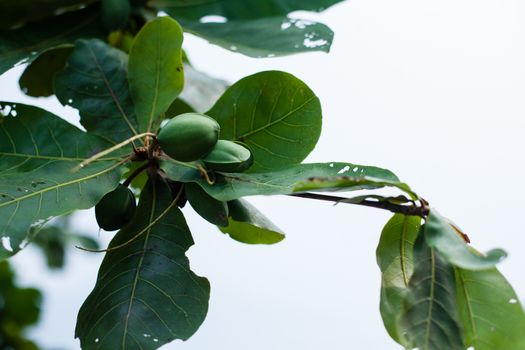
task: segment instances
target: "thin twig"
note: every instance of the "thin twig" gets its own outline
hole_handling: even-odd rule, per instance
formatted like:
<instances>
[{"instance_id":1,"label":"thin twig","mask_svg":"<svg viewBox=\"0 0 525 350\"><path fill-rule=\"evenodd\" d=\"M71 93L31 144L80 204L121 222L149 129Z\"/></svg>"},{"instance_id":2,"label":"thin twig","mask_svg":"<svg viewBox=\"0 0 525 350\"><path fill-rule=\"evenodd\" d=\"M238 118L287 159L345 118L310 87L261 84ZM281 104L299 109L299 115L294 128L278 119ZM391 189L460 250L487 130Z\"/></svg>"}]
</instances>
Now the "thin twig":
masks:
<instances>
[{"instance_id":1,"label":"thin twig","mask_svg":"<svg viewBox=\"0 0 525 350\"><path fill-rule=\"evenodd\" d=\"M325 195L313 193L298 193L296 194L290 194L290 196L311 199L326 201L335 202L336 204L341 203L351 204L363 206L376 208L390 211L396 213L400 213L405 215L425 217L429 214L429 208L425 205L421 206L411 205L401 205L388 202L380 202L376 201L364 200L360 202L350 202L346 200L349 198L335 196Z\"/></svg>"}]
</instances>

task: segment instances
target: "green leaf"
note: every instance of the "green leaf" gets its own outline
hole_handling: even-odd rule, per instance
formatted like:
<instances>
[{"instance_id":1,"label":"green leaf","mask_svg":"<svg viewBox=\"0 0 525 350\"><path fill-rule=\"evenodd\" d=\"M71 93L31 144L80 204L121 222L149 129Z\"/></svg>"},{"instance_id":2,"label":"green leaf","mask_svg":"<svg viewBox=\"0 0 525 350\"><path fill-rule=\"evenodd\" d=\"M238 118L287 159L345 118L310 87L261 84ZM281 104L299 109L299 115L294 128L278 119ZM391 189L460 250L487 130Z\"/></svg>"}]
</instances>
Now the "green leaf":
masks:
<instances>
[{"instance_id":1,"label":"green leaf","mask_svg":"<svg viewBox=\"0 0 525 350\"><path fill-rule=\"evenodd\" d=\"M162 119L161 115L166 111L182 90L184 85L184 75L182 59L182 49L183 33L181 28L177 22L169 17L160 17L146 24L137 35L130 52L128 76L131 92L138 118L139 130L145 132L156 131Z\"/></svg>"},{"instance_id":2,"label":"green leaf","mask_svg":"<svg viewBox=\"0 0 525 350\"><path fill-rule=\"evenodd\" d=\"M186 31L203 38L211 43L232 51L256 58L282 56L306 52L318 51L329 52L333 40L334 34L332 30L324 24L306 20L294 19L286 17L271 17L248 20L232 20L225 23L205 23L184 20L175 16Z\"/></svg>"},{"instance_id":3,"label":"green leaf","mask_svg":"<svg viewBox=\"0 0 525 350\"><path fill-rule=\"evenodd\" d=\"M465 334L466 346L471 346L476 350L494 350L498 349L513 350L520 350L525 349L525 314L516 294L508 282L496 268L479 271L473 271L456 268L456 273L458 304Z\"/></svg>"},{"instance_id":4,"label":"green leaf","mask_svg":"<svg viewBox=\"0 0 525 350\"><path fill-rule=\"evenodd\" d=\"M73 49L71 45L65 45L63 46L50 49L43 52L30 64L26 68L19 81L20 88L29 96L36 97L47 97L54 94L53 87L53 81L55 74L63 69L66 64L67 60Z\"/></svg>"},{"instance_id":5,"label":"green leaf","mask_svg":"<svg viewBox=\"0 0 525 350\"><path fill-rule=\"evenodd\" d=\"M161 165L169 177L177 181L186 182L197 182L211 195L217 199L227 201L253 195L279 195L290 194L312 190L319 191L350 191L381 188L387 186L395 186L399 183L397 178L391 171L381 168L364 166L347 163L323 163L301 164L291 166L284 170L264 173L216 173L216 181L212 186L203 180L195 164L178 162L173 160L167 160ZM326 187L323 182L319 182L319 187L314 186L317 178L331 178L336 177L338 173L347 168L357 170L348 173L344 186L336 187Z\"/></svg>"},{"instance_id":6,"label":"green leaf","mask_svg":"<svg viewBox=\"0 0 525 350\"><path fill-rule=\"evenodd\" d=\"M194 210L203 218L214 225L221 226L228 226L228 208L227 203L218 200L208 195L197 183L187 183L184 187L185 194L188 201Z\"/></svg>"},{"instance_id":7,"label":"green leaf","mask_svg":"<svg viewBox=\"0 0 525 350\"><path fill-rule=\"evenodd\" d=\"M414 246L414 272L409 284L409 290L405 299L405 311L400 321L400 326L402 330L402 336L408 340L404 345L411 349L416 347L420 350L464 350L462 336L456 304L456 292L455 279L453 267L449 264L433 249L427 245L424 234L420 234Z\"/></svg>"},{"instance_id":8,"label":"green leaf","mask_svg":"<svg viewBox=\"0 0 525 350\"><path fill-rule=\"evenodd\" d=\"M110 46L98 39L80 40L76 42L75 48L68 61L66 68L55 76L55 93L62 104L68 104L79 110L82 124L88 131L100 135L115 144L137 134L138 134L138 124L130 94L127 79L127 66L128 62L127 55L121 51Z\"/></svg>"},{"instance_id":9,"label":"green leaf","mask_svg":"<svg viewBox=\"0 0 525 350\"><path fill-rule=\"evenodd\" d=\"M413 253L413 247L417 237L421 223L421 218L416 216L407 216L400 214L395 214L388 222L383 229L376 252L377 261L382 274L381 279L381 292L380 309L382 318L386 329L391 337L399 343L403 344L402 332L398 328L398 321L404 310L403 306L405 297L409 287L409 282L414 270Z\"/></svg>"},{"instance_id":10,"label":"green leaf","mask_svg":"<svg viewBox=\"0 0 525 350\"><path fill-rule=\"evenodd\" d=\"M0 117L0 234L2 246L0 250L0 259L10 256L23 248L28 240L31 227L38 226L53 217L63 215L77 209L86 209L95 205L104 194L112 190L118 183L120 176L119 164L121 157L110 155L95 162L77 171L73 171L81 162L107 147L108 143L97 137L83 132L54 115L38 108L17 104L0 102L0 108L7 117Z\"/></svg>"},{"instance_id":11,"label":"green leaf","mask_svg":"<svg viewBox=\"0 0 525 350\"><path fill-rule=\"evenodd\" d=\"M228 219L229 224L225 227L218 227L222 232L227 234L233 239L240 242L250 244L274 244L282 241L285 237L284 233L252 205L244 199L239 199L228 202L230 215Z\"/></svg>"},{"instance_id":12,"label":"green leaf","mask_svg":"<svg viewBox=\"0 0 525 350\"><path fill-rule=\"evenodd\" d=\"M254 163L249 172L257 172L281 169L301 162L313 150L320 136L322 119L320 101L305 83L288 73L277 71L266 71L242 79L228 89L207 114L217 120L221 127L221 139L240 141L248 145L252 151L254 158Z\"/></svg>"},{"instance_id":13,"label":"green leaf","mask_svg":"<svg viewBox=\"0 0 525 350\"><path fill-rule=\"evenodd\" d=\"M154 0L151 5L163 10L180 21L184 29L226 49L254 57L278 56L311 51L329 51L333 38L333 32L323 24L306 20L287 18L288 13L299 10L320 12L342 0L312 0L308 1L294 0L271 0L267 1L249 0L210 1ZM224 17L216 22L210 22L213 18L206 19L210 15Z\"/></svg>"},{"instance_id":14,"label":"green leaf","mask_svg":"<svg viewBox=\"0 0 525 350\"><path fill-rule=\"evenodd\" d=\"M472 270L480 270L492 267L506 257L505 251L498 249L491 250L484 255L477 252L470 248L458 234L447 220L438 214L436 210L432 209L427 219L425 233L428 245L438 251L442 257L455 266L465 269Z\"/></svg>"},{"instance_id":15,"label":"green leaf","mask_svg":"<svg viewBox=\"0 0 525 350\"><path fill-rule=\"evenodd\" d=\"M98 0L26 0L25 0L2 0L0 3L0 29L6 29L15 25L19 25L29 21L32 21L52 16L56 13L68 9L77 9L81 6Z\"/></svg>"},{"instance_id":16,"label":"green leaf","mask_svg":"<svg viewBox=\"0 0 525 350\"><path fill-rule=\"evenodd\" d=\"M191 270L185 253L194 242L182 214L173 201L168 185L160 177L148 182L142 192L137 213L134 219L116 235L109 247L114 249L107 253L101 266L95 287L82 306L78 316L76 331L76 336L80 338L82 349L155 349L175 339L187 339L199 328L207 313L210 288L207 280L194 274Z\"/></svg>"},{"instance_id":17,"label":"green leaf","mask_svg":"<svg viewBox=\"0 0 525 350\"><path fill-rule=\"evenodd\" d=\"M0 30L0 75L17 65L24 63L29 63L38 57L38 54L50 48L66 44L72 44L77 38L103 37L104 33L99 22L97 11L92 8L87 8L83 10L55 17L51 19L34 23L18 29L6 31Z\"/></svg>"}]
</instances>

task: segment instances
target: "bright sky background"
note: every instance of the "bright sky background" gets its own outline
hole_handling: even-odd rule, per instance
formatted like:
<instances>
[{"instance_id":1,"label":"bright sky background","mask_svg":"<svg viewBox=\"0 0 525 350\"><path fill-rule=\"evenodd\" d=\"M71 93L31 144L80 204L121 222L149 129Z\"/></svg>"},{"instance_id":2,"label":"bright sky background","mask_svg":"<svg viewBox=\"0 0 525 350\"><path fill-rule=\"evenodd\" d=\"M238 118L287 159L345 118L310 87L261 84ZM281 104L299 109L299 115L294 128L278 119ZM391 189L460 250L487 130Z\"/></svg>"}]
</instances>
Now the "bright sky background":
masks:
<instances>
[{"instance_id":1,"label":"bright sky background","mask_svg":"<svg viewBox=\"0 0 525 350\"><path fill-rule=\"evenodd\" d=\"M483 251L496 247L507 249L510 257L499 266L521 296L525 300L525 238L521 219L525 211L525 165L523 153L525 149L525 3L519 0L450 0L432 1L410 0L353 0L334 7L321 15L307 15L329 25L337 33L330 55L318 53L279 58L256 60L220 49L188 35L185 40L185 47L195 67L232 82L244 76L263 70L277 69L291 72L306 82L320 96L324 110L324 128L318 147L307 161L318 162L343 161L389 168L470 235L475 247ZM212 292L208 317L196 335L186 343L176 342L162 348L193 350L221 349L238 350L399 349L384 330L378 309L380 278L375 260L375 249L381 229L391 215L379 210L282 197L252 199L254 203L288 234L284 242L274 246L248 246L232 241L185 208L196 243L189 253L193 271L210 279ZM42 258L28 248L13 259L24 284L39 286L45 290L45 310L41 326L31 334L49 349L79 349L73 334L77 311L94 284L101 256L75 251L64 273L48 273ZM0 78L2 100L27 101L16 88L18 69ZM79 230L97 234L93 213L87 212L76 217ZM62 116L74 116L74 111L60 109L55 101L39 100L40 104Z\"/></svg>"}]
</instances>

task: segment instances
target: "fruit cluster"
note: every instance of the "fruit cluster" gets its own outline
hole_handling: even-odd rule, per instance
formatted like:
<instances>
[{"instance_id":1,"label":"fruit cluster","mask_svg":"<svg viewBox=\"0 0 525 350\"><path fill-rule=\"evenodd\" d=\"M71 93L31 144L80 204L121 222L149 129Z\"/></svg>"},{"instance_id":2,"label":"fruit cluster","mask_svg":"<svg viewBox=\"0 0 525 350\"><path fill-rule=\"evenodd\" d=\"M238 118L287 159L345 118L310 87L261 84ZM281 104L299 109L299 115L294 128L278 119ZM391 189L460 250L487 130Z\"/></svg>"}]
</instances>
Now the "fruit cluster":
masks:
<instances>
[{"instance_id":1,"label":"fruit cluster","mask_svg":"<svg viewBox=\"0 0 525 350\"><path fill-rule=\"evenodd\" d=\"M250 150L243 144L227 140L219 140L220 126L214 119L200 113L185 113L172 118L160 131L157 136L157 142L163 152L173 159L182 162L191 162L200 161L206 169L221 172L241 172L246 170L253 164L253 158ZM96 218L100 228L109 231L120 229L130 221L136 211L136 201L133 193L126 185L121 184L114 190L106 194L95 207ZM187 184L187 194L193 207L198 206L194 197L209 197L197 184ZM227 203L220 203L221 207Z\"/></svg>"},{"instance_id":2,"label":"fruit cluster","mask_svg":"<svg viewBox=\"0 0 525 350\"><path fill-rule=\"evenodd\" d=\"M219 139L220 127L218 123L213 119L205 115L196 113L186 113L175 117L168 122L160 131L157 138L159 144L161 148L167 155L176 160L186 162L201 160L208 169L224 172L241 172L252 166L253 160L250 150L244 145L237 142Z\"/></svg>"}]
</instances>

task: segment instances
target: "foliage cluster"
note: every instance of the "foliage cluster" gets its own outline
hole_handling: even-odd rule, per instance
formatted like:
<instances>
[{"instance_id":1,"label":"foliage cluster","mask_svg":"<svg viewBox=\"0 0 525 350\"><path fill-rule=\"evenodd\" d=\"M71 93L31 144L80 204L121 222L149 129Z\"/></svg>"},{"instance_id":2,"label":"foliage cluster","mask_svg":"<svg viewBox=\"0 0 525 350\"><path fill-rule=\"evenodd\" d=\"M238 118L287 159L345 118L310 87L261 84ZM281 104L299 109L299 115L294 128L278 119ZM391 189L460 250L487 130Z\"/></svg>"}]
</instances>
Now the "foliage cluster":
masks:
<instances>
[{"instance_id":1,"label":"foliage cluster","mask_svg":"<svg viewBox=\"0 0 525 350\"><path fill-rule=\"evenodd\" d=\"M281 71L265 71L246 77L226 88L217 101L205 91L189 96L184 92L198 86L221 86L215 79L197 73L182 50L184 31L203 37L211 43L251 57L268 57L312 51L328 51L334 34L325 25L289 16L295 10L320 11L341 1L337 0L247 0L211 1L192 0L110 1L82 0L7 0L0 3L0 74L21 63L28 64L19 82L26 95L37 97L55 95L62 104L78 109L85 132L53 114L33 106L9 102L0 102L0 258L8 258L30 243L47 234L45 224L50 218L93 207L119 186L130 186L140 198L132 219L124 221L107 249L95 287L79 311L76 332L83 349L155 349L176 339L186 340L194 334L207 316L210 283L192 271L186 253L194 241L181 209L187 202L205 219L236 240L248 244L277 244L285 234L243 197L258 195L288 195L385 209L396 213L382 231L376 256L382 275L380 311L387 331L393 339L407 349L434 350L442 349L515 350L525 349L525 315L513 289L494 266L506 255L498 249L482 254L470 246L466 235L388 169L345 163L302 164L319 139L322 121L320 101L313 91L297 77ZM166 124L187 112L199 112L214 119L220 128L220 139L244 144L250 151L250 167L234 172L208 166L200 159L184 161L170 157L169 142L160 145L156 137ZM383 189L389 187L399 190L399 196L372 194L337 197L323 193Z\"/></svg>"}]
</instances>

